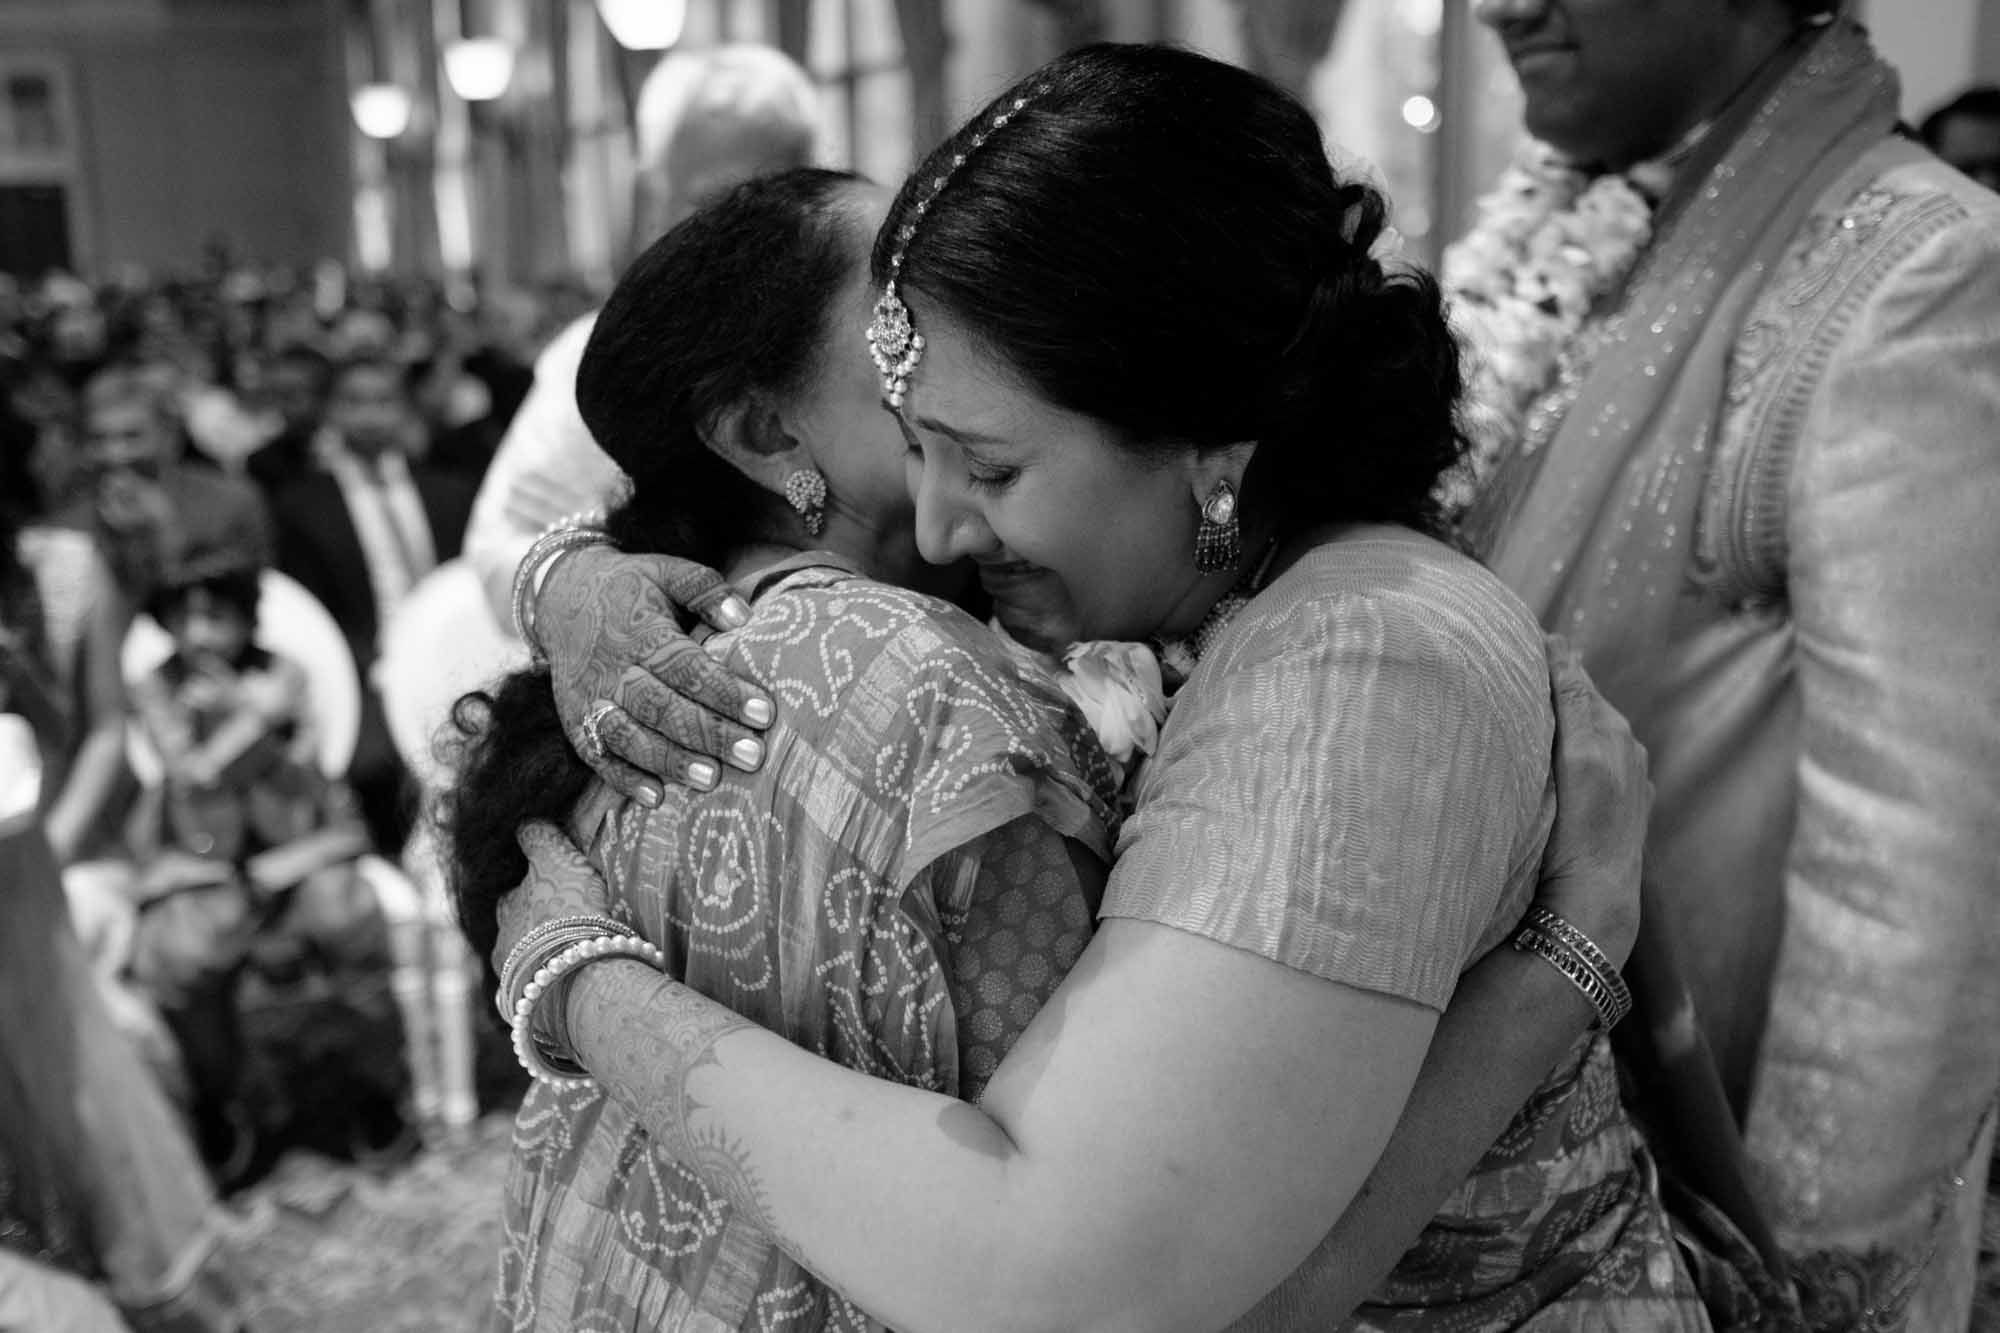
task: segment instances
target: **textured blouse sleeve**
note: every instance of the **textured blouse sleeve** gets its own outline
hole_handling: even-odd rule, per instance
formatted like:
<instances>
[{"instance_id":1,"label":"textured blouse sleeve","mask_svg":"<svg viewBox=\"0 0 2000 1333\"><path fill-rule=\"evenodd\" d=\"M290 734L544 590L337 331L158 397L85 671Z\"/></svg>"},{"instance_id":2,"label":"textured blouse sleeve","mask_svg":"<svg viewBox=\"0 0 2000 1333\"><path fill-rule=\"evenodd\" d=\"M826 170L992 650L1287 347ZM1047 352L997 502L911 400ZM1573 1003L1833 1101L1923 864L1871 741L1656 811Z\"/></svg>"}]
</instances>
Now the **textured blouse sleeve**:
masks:
<instances>
[{"instance_id":1,"label":"textured blouse sleeve","mask_svg":"<svg viewBox=\"0 0 2000 1333\"><path fill-rule=\"evenodd\" d=\"M1102 915L1149 920L1198 934L1324 978L1442 1009L1498 911L1519 861L1539 854L1552 733L1545 668L1525 659L1521 648L1470 638L1467 623L1394 591L1323 595L1260 613L1200 669L1177 702L1120 844Z\"/></svg>"}]
</instances>

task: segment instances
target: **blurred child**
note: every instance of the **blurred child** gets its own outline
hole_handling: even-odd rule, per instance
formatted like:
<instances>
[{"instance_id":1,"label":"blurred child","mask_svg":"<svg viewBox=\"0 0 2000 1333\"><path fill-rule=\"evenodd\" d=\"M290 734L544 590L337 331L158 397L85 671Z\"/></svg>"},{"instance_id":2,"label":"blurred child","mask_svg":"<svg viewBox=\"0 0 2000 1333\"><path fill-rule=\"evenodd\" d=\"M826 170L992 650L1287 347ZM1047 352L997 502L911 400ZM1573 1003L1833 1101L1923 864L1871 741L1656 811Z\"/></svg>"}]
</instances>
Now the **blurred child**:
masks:
<instances>
[{"instance_id":1,"label":"blurred child","mask_svg":"<svg viewBox=\"0 0 2000 1333\"><path fill-rule=\"evenodd\" d=\"M358 971L380 973L386 962L385 928L355 864L371 847L349 792L323 774L317 763L307 674L301 665L257 643L259 568L254 558L226 549L197 553L164 579L150 609L173 638L174 652L132 690L137 722L160 761L161 778L142 803L130 837L141 871L132 973L159 1004L183 1049L204 1146L226 1180L249 1166L259 1129L282 1120L286 1099L276 1086L252 1087L239 1011L247 978L267 988L296 988Z\"/></svg>"}]
</instances>

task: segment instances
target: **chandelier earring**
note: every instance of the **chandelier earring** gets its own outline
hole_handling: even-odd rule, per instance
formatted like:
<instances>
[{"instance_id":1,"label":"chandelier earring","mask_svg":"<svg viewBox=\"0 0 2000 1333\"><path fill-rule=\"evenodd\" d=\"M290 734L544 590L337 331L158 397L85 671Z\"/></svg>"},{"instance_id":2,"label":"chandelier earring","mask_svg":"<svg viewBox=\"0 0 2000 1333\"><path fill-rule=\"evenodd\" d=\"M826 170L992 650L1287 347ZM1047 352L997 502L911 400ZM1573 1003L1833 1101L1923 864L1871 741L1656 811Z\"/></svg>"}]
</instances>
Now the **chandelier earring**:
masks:
<instances>
[{"instance_id":1,"label":"chandelier earring","mask_svg":"<svg viewBox=\"0 0 2000 1333\"><path fill-rule=\"evenodd\" d=\"M1228 481L1219 481L1203 503L1194 546L1194 564L1201 573L1212 573L1231 568L1240 563L1243 553L1238 498L1234 488Z\"/></svg>"},{"instance_id":2,"label":"chandelier earring","mask_svg":"<svg viewBox=\"0 0 2000 1333\"><path fill-rule=\"evenodd\" d=\"M905 257L923 219L956 172L996 134L1035 99L1048 92L1052 85L1044 82L1003 104L988 122L969 137L931 179L926 190L916 198L896 231L896 242L887 263L888 275L883 291L874 306L866 334L871 355L880 376L885 403L895 412L903 407L912 374L921 361L925 346L924 336L915 329L908 306L898 291Z\"/></svg>"},{"instance_id":3,"label":"chandelier earring","mask_svg":"<svg viewBox=\"0 0 2000 1333\"><path fill-rule=\"evenodd\" d=\"M791 472L785 480L785 499L801 515L808 534L815 537L820 535L824 526L828 489L824 475L816 468L808 466Z\"/></svg>"}]
</instances>

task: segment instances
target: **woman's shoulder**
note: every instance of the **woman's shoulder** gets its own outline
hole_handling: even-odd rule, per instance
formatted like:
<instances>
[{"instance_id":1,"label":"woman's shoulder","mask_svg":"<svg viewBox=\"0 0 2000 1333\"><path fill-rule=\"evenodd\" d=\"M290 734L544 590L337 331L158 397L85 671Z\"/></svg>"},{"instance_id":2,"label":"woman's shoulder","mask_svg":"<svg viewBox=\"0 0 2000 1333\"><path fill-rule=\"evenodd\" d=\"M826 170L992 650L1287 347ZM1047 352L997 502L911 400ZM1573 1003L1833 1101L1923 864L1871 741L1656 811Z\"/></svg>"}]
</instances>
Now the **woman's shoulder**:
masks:
<instances>
[{"instance_id":1,"label":"woman's shoulder","mask_svg":"<svg viewBox=\"0 0 2000 1333\"><path fill-rule=\"evenodd\" d=\"M1539 856L1554 721L1545 652L1534 621L1490 574L1437 542L1397 535L1329 542L1288 568L1216 637L1176 701L1124 832L1103 913L1164 922L1328 979L1440 1007L1498 916L1519 866Z\"/></svg>"},{"instance_id":2,"label":"woman's shoulder","mask_svg":"<svg viewBox=\"0 0 2000 1333\"><path fill-rule=\"evenodd\" d=\"M1477 678L1501 699L1529 704L1531 716L1552 713L1543 631L1528 608L1496 575L1475 560L1437 541L1406 530L1374 529L1317 545L1270 583L1215 640L1198 675L1225 676L1244 667L1287 657L1346 664L1348 671L1374 663L1384 669L1413 666L1455 677ZM1331 690L1336 681L1322 672L1314 678Z\"/></svg>"},{"instance_id":3,"label":"woman's shoulder","mask_svg":"<svg viewBox=\"0 0 2000 1333\"><path fill-rule=\"evenodd\" d=\"M818 566L793 570L761 589L751 602L751 622L732 636L732 647L752 651L761 646L818 653L824 645L838 643L852 672L884 667L887 659L901 662L906 669L925 673L969 669L995 673L1011 688L1017 679L1014 663L996 635L954 604L933 596L871 579L834 566Z\"/></svg>"},{"instance_id":4,"label":"woman's shoulder","mask_svg":"<svg viewBox=\"0 0 2000 1333\"><path fill-rule=\"evenodd\" d=\"M766 681L803 722L817 713L827 720L873 719L864 729L872 746L917 749L934 759L948 752L965 760L1057 772L1107 811L1115 798L1117 782L1100 744L1076 706L1044 672L1025 666L993 631L947 601L836 569L809 569L787 576L756 596L750 623L731 637L730 656Z\"/></svg>"},{"instance_id":5,"label":"woman's shoulder","mask_svg":"<svg viewBox=\"0 0 2000 1333\"><path fill-rule=\"evenodd\" d=\"M756 592L748 625L726 637L726 661L763 680L778 701L785 762L809 762L827 783L831 774L864 775L866 784L895 790L908 811L904 869L919 865L1019 815L1037 814L1065 834L1105 853L1118 790L1112 767L1083 717L1052 680L1019 664L997 635L949 602L837 569L815 568L794 572Z\"/></svg>"}]
</instances>

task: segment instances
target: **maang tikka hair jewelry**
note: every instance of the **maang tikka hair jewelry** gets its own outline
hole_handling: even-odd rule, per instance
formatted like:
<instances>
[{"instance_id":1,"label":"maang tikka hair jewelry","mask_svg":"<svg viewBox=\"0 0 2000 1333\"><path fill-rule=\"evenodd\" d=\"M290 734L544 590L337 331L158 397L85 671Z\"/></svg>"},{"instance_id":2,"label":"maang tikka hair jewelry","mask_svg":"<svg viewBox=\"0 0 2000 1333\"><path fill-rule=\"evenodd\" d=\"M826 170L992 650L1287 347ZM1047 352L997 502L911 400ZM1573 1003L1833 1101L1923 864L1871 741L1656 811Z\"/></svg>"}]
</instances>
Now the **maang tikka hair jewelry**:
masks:
<instances>
[{"instance_id":1,"label":"maang tikka hair jewelry","mask_svg":"<svg viewBox=\"0 0 2000 1333\"><path fill-rule=\"evenodd\" d=\"M824 476L818 469L808 466L791 472L785 480L785 499L802 517L808 534L817 537L823 531L828 490Z\"/></svg>"},{"instance_id":2,"label":"maang tikka hair jewelry","mask_svg":"<svg viewBox=\"0 0 2000 1333\"><path fill-rule=\"evenodd\" d=\"M916 201L909 216L896 231L896 245L888 262L889 276L883 292L875 304L867 335L871 355L881 376L885 399L891 408L901 411L911 375L921 360L924 347L923 335L915 330L908 308L897 289L905 254L921 220L956 171L1030 101L1048 92L1052 85L1040 84L1004 107L953 156L949 168L932 178L930 190Z\"/></svg>"},{"instance_id":3,"label":"maang tikka hair jewelry","mask_svg":"<svg viewBox=\"0 0 2000 1333\"><path fill-rule=\"evenodd\" d=\"M1194 548L1194 562L1198 571L1210 573L1228 569L1242 561L1242 549L1238 497L1229 481L1219 481L1201 507Z\"/></svg>"}]
</instances>

